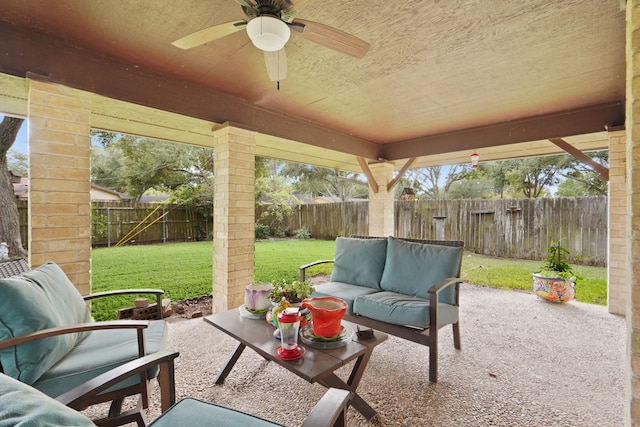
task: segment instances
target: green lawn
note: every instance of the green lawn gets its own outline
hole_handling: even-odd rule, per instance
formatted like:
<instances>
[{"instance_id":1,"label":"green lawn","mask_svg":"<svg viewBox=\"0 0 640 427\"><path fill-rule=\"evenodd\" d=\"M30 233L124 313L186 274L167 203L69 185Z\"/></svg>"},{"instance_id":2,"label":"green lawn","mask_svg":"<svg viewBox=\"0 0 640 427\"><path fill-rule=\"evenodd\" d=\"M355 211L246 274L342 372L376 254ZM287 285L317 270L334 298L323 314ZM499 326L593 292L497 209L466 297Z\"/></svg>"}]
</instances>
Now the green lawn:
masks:
<instances>
[{"instance_id":1,"label":"green lawn","mask_svg":"<svg viewBox=\"0 0 640 427\"><path fill-rule=\"evenodd\" d=\"M210 294L212 290L213 262L212 242L191 242L175 244L94 249L92 253L92 270L93 292L127 288L160 288L165 290L165 296L174 301ZM333 259L334 241L307 240L256 241L255 274L255 283L298 279L298 266L320 259ZM531 273L540 268L541 262L492 258L465 253L461 275L468 283L503 288L531 290ZM574 266L574 270L582 277L576 288L576 299L587 303L606 304L606 268ZM133 296L96 301L92 304L94 317L98 320L113 319L118 308L132 306ZM309 270L307 274L330 273L330 264Z\"/></svg>"}]
</instances>

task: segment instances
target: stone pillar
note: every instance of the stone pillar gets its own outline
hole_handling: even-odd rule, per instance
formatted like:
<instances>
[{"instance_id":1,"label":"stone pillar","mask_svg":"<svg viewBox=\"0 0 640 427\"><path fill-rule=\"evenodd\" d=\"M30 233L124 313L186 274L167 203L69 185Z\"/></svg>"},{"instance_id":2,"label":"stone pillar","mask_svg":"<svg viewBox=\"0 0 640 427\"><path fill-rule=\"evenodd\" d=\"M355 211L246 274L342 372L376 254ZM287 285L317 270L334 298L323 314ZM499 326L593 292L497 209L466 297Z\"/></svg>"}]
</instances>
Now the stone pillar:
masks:
<instances>
[{"instance_id":1,"label":"stone pillar","mask_svg":"<svg viewBox=\"0 0 640 427\"><path fill-rule=\"evenodd\" d=\"M394 169L393 164L387 163L377 163L369 166L373 176L378 184L378 192L374 193L370 185L369 190L369 236L395 236L395 217L394 188L387 192L387 185L393 178L393 173Z\"/></svg>"},{"instance_id":2,"label":"stone pillar","mask_svg":"<svg viewBox=\"0 0 640 427\"><path fill-rule=\"evenodd\" d=\"M609 173L608 196L608 259L607 263L608 269L608 309L610 313L624 316L626 311L627 277L627 237L626 224L627 220L626 165L626 136L623 130L609 134Z\"/></svg>"},{"instance_id":3,"label":"stone pillar","mask_svg":"<svg viewBox=\"0 0 640 427\"><path fill-rule=\"evenodd\" d=\"M640 426L640 0L628 0L626 6L626 52L627 62L626 84L626 137L627 180L626 184L627 194L627 258L627 279L626 314L627 336L626 347L627 351L626 364L627 380L625 398L625 425L630 426Z\"/></svg>"},{"instance_id":4,"label":"stone pillar","mask_svg":"<svg viewBox=\"0 0 640 427\"><path fill-rule=\"evenodd\" d=\"M29 257L31 265L35 267L47 261L54 261L61 267L82 294L90 294L91 248L90 148L90 126L91 114L89 106L81 101L76 90L48 82L29 79L28 116L29 184Z\"/></svg>"},{"instance_id":5,"label":"stone pillar","mask_svg":"<svg viewBox=\"0 0 640 427\"><path fill-rule=\"evenodd\" d=\"M218 312L237 307L244 303L244 288L254 280L254 265L255 249L254 245L255 209L255 133L227 125L214 133L214 150L215 154L214 169L215 178L214 211L214 264L213 311Z\"/></svg>"}]
</instances>

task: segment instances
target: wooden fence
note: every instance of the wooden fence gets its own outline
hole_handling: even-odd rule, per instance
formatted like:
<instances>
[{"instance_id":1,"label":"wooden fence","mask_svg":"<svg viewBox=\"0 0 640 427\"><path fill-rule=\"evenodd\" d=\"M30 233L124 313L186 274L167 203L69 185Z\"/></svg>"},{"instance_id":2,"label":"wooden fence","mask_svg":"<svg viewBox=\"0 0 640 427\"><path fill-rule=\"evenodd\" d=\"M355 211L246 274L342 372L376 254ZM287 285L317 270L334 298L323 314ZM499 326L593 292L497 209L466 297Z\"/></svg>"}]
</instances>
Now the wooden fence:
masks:
<instances>
[{"instance_id":1,"label":"wooden fence","mask_svg":"<svg viewBox=\"0 0 640 427\"><path fill-rule=\"evenodd\" d=\"M137 204L127 206L117 202L96 202L94 206L94 222L98 218L106 228L104 236L94 236L92 240L93 246L113 246L119 243L134 244L167 243L167 242L208 240L212 231L212 221L206 219L190 210L176 205L154 204Z\"/></svg>"},{"instance_id":2,"label":"wooden fence","mask_svg":"<svg viewBox=\"0 0 640 427\"><path fill-rule=\"evenodd\" d=\"M557 240L572 253L574 262L589 265L605 266L607 258L607 197L520 199L456 200L395 202L395 236L427 239L459 239L465 241L465 249L483 255L520 259L541 260L546 256L546 247ZM286 225L292 232L306 225L314 239L333 239L339 235L368 234L368 202L348 202L327 204L299 205L286 220ZM257 219L265 209L259 207L256 211Z\"/></svg>"},{"instance_id":3,"label":"wooden fence","mask_svg":"<svg viewBox=\"0 0 640 427\"><path fill-rule=\"evenodd\" d=\"M416 201L412 202L395 201L395 236L427 239L459 239L465 241L465 249L479 254L508 258L540 260L546 255L545 248L557 240L572 253L574 262L590 265L605 266L607 258L607 197L521 199ZM143 204L130 205L113 202L95 202L95 211L106 228L106 234L93 239L93 246L113 246L122 239L128 244L142 244L211 239L213 227L212 221L183 208L171 205ZM284 221L290 232L307 227L312 237L319 239L333 239L341 235L368 234L368 202L299 205ZM19 208L23 243L27 245L27 202L19 202ZM265 208L260 206L255 209L258 223Z\"/></svg>"}]
</instances>

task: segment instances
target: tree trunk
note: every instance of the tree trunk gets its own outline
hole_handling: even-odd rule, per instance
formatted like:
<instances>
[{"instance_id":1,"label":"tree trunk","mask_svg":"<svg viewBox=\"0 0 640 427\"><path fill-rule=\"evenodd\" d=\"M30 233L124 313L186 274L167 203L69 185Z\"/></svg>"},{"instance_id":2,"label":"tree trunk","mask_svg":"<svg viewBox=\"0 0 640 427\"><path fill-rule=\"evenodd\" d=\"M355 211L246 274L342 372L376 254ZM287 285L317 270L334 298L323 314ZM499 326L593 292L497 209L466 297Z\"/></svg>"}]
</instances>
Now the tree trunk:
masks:
<instances>
[{"instance_id":1,"label":"tree trunk","mask_svg":"<svg viewBox=\"0 0 640 427\"><path fill-rule=\"evenodd\" d=\"M16 200L12 183L12 176L8 168L7 155L8 151L15 141L15 140L24 120L16 118L5 116L2 122L0 122L0 242L7 242L9 249L9 257L16 257L18 256L26 258L27 254L22 245L20 230L19 217Z\"/></svg>"}]
</instances>

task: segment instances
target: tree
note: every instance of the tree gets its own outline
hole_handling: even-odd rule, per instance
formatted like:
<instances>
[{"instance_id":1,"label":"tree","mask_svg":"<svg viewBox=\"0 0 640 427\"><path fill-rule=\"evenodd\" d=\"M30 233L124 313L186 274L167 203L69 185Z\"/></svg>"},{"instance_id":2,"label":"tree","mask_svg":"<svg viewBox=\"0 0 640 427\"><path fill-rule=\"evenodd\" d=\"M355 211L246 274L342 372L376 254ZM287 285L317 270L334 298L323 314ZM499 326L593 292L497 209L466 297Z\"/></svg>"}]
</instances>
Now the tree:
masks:
<instances>
[{"instance_id":1,"label":"tree","mask_svg":"<svg viewBox=\"0 0 640 427\"><path fill-rule=\"evenodd\" d=\"M572 157L567 155L559 155L555 156L548 156L528 158L516 161L510 161L511 168L505 172L505 176L510 185L515 189L523 194L527 198L537 198L543 196L549 187L559 183L559 173L564 169L570 166L572 162Z\"/></svg>"},{"instance_id":2,"label":"tree","mask_svg":"<svg viewBox=\"0 0 640 427\"><path fill-rule=\"evenodd\" d=\"M286 177L293 179L295 191L300 194L308 195L309 197L322 196L334 197L343 202L356 197L367 197L368 193L368 188L367 183L361 180L359 174L352 172L336 170L304 164L290 162L286 162L281 169L281 174Z\"/></svg>"},{"instance_id":3,"label":"tree","mask_svg":"<svg viewBox=\"0 0 640 427\"><path fill-rule=\"evenodd\" d=\"M25 177L28 176L28 156L24 153L22 153L12 149L10 149L7 154L8 170L17 172Z\"/></svg>"},{"instance_id":4,"label":"tree","mask_svg":"<svg viewBox=\"0 0 640 427\"><path fill-rule=\"evenodd\" d=\"M18 209L12 183L12 177L8 165L7 155L10 148L14 143L24 120L16 118L5 116L0 125L0 241L4 241L8 244L10 257L20 256L25 258L27 254L22 245Z\"/></svg>"},{"instance_id":5,"label":"tree","mask_svg":"<svg viewBox=\"0 0 640 427\"><path fill-rule=\"evenodd\" d=\"M94 147L92 154L92 179L95 184L129 194L137 199L151 188L164 189L172 192L186 186L196 187L206 189L213 176L213 155L211 149L197 147L146 138L102 132L95 132L92 137L103 147ZM192 191L188 190L190 197L192 197Z\"/></svg>"},{"instance_id":6,"label":"tree","mask_svg":"<svg viewBox=\"0 0 640 427\"><path fill-rule=\"evenodd\" d=\"M560 174L566 179L558 185L557 196L568 197L591 196L599 196L608 194L608 188L607 184L599 179L599 174L586 164L574 158L573 161L569 167ZM598 151L587 154L604 166L608 166L608 151Z\"/></svg>"},{"instance_id":7,"label":"tree","mask_svg":"<svg viewBox=\"0 0 640 427\"><path fill-rule=\"evenodd\" d=\"M469 175L469 170L465 166L459 165L452 165L447 167L437 166L410 170L405 177L401 181L402 186L396 189L396 198L400 198L403 188L407 186L416 190L419 196L423 198L436 200L449 198L449 192L454 183L465 180Z\"/></svg>"},{"instance_id":8,"label":"tree","mask_svg":"<svg viewBox=\"0 0 640 427\"><path fill-rule=\"evenodd\" d=\"M271 176L259 178L256 182L256 191L267 196L269 200L266 205L267 209L264 211L259 219L262 223L268 226L270 234L279 237L285 237L290 231L285 221L292 211L294 205L298 204L298 200L292 193L292 186L286 183L284 177L277 175L271 175Z\"/></svg>"}]
</instances>

